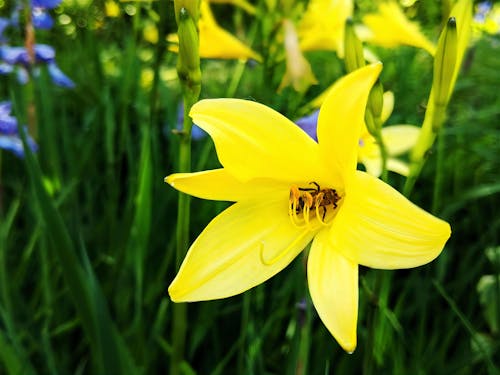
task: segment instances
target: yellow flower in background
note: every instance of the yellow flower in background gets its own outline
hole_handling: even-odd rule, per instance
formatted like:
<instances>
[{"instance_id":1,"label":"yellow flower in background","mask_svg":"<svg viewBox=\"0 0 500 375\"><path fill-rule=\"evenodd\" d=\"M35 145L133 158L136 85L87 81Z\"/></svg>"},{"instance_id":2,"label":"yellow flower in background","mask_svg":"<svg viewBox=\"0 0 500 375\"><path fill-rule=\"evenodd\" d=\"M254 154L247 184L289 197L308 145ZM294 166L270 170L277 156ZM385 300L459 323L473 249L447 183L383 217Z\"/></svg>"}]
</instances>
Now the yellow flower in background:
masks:
<instances>
[{"instance_id":1,"label":"yellow flower in background","mask_svg":"<svg viewBox=\"0 0 500 375\"><path fill-rule=\"evenodd\" d=\"M385 269L408 268L425 264L438 256L450 235L450 225L414 205L386 183L364 172L356 170L359 136L363 127L365 107L370 89L380 73L381 64L374 64L358 70L339 80L328 95L319 113L317 143L292 122L277 112L256 102L234 99L202 100L193 106L190 114L196 124L212 136L222 168L194 173L181 173L168 176L165 181L182 192L201 198L236 202L211 221L191 246L168 292L174 302L198 301L225 298L241 293L265 281L283 269L312 241L307 265L308 284L313 303L324 324L343 348L350 353L355 349L358 306L358 265Z\"/></svg>"},{"instance_id":2,"label":"yellow flower in background","mask_svg":"<svg viewBox=\"0 0 500 375\"><path fill-rule=\"evenodd\" d=\"M305 92L312 85L318 83L313 73L310 65L303 55L299 46L298 36L294 25L290 20L286 19L283 21L284 39L286 62L286 71L284 76L278 89L278 91L291 84L297 92Z\"/></svg>"},{"instance_id":3,"label":"yellow flower in background","mask_svg":"<svg viewBox=\"0 0 500 375\"><path fill-rule=\"evenodd\" d=\"M382 2L379 6L378 13L365 15L363 18L363 23L367 28L360 27L357 31L360 38L374 44L386 47L396 47L402 45L406 45L424 49L432 55L435 53L435 45L424 36L420 30L419 26L414 22L409 21L400 8L398 4L393 1Z\"/></svg>"},{"instance_id":4,"label":"yellow flower in background","mask_svg":"<svg viewBox=\"0 0 500 375\"><path fill-rule=\"evenodd\" d=\"M253 59L257 61L262 61L260 55L255 52L234 36L219 26L216 21L212 13L208 1L202 0L200 4L201 9L201 14L198 25L199 31L199 51L200 57L205 58L234 59ZM178 37L175 33L168 36L168 42L174 43L169 48L171 51L178 52Z\"/></svg>"},{"instance_id":5,"label":"yellow flower in background","mask_svg":"<svg viewBox=\"0 0 500 375\"><path fill-rule=\"evenodd\" d=\"M302 51L319 50L336 50L339 57L343 57L344 43L344 29L346 20L353 15L353 0L311 0L298 26L298 32Z\"/></svg>"},{"instance_id":6,"label":"yellow flower in background","mask_svg":"<svg viewBox=\"0 0 500 375\"><path fill-rule=\"evenodd\" d=\"M115 18L119 16L121 12L119 5L114 1L113 0L109 0L104 3L104 5L105 15L108 17Z\"/></svg>"},{"instance_id":7,"label":"yellow flower in background","mask_svg":"<svg viewBox=\"0 0 500 375\"><path fill-rule=\"evenodd\" d=\"M156 26L153 22L147 21L143 28L143 39L150 43L155 44L157 43L159 38L158 31L157 27Z\"/></svg>"}]
</instances>

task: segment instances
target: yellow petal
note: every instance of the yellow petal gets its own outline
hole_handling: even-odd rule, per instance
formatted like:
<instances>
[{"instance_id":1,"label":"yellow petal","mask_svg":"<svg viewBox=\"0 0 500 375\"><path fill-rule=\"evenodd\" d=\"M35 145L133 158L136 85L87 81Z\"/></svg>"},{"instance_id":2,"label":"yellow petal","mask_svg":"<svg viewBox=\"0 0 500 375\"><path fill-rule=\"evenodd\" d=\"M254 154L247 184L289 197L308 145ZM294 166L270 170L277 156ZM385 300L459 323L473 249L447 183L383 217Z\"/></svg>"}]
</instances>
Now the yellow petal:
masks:
<instances>
[{"instance_id":1,"label":"yellow petal","mask_svg":"<svg viewBox=\"0 0 500 375\"><path fill-rule=\"evenodd\" d=\"M406 163L398 159L392 158L388 158L387 163L387 169L391 171L395 172L403 176L408 176L409 172L409 165Z\"/></svg>"},{"instance_id":2,"label":"yellow petal","mask_svg":"<svg viewBox=\"0 0 500 375\"><path fill-rule=\"evenodd\" d=\"M205 1L201 1L200 5L201 11L201 16L198 23L199 33L199 54L201 58L226 59L253 59L257 61L262 61L262 57L230 33L218 25L210 9L209 4ZM167 36L167 40L170 44L169 51L178 52L178 38L177 34L171 34Z\"/></svg>"},{"instance_id":3,"label":"yellow petal","mask_svg":"<svg viewBox=\"0 0 500 375\"><path fill-rule=\"evenodd\" d=\"M284 44L285 48L286 64L286 71L278 90L279 92L285 87L291 84L296 91L303 93L312 85L317 83L317 81L310 65L300 50L297 33L293 24L290 20L286 19L283 22L283 28L285 36Z\"/></svg>"},{"instance_id":4,"label":"yellow petal","mask_svg":"<svg viewBox=\"0 0 500 375\"><path fill-rule=\"evenodd\" d=\"M294 183L315 181L325 184L328 177L326 166L320 159L318 144L296 125L279 113L261 104L251 101L235 99L213 99L199 101L192 108L190 114L196 124L209 133L215 143L219 160L229 173L242 182L257 178L267 178Z\"/></svg>"},{"instance_id":5,"label":"yellow petal","mask_svg":"<svg viewBox=\"0 0 500 375\"><path fill-rule=\"evenodd\" d=\"M382 124L386 122L392 113L394 108L394 93L391 91L385 91L383 95L383 104L381 116L381 120Z\"/></svg>"},{"instance_id":6,"label":"yellow petal","mask_svg":"<svg viewBox=\"0 0 500 375\"><path fill-rule=\"evenodd\" d=\"M378 177L382 174L382 160L379 153L379 156L375 158L367 158L369 157L360 158L360 163L362 163L365 167L367 173L373 176Z\"/></svg>"},{"instance_id":7,"label":"yellow petal","mask_svg":"<svg viewBox=\"0 0 500 375\"><path fill-rule=\"evenodd\" d=\"M417 267L431 261L439 255L451 233L450 225L416 206L391 187L380 180L361 171L357 171L352 184L346 192L343 204L332 224L330 239L335 247L352 261L372 268L389 269Z\"/></svg>"},{"instance_id":8,"label":"yellow petal","mask_svg":"<svg viewBox=\"0 0 500 375\"><path fill-rule=\"evenodd\" d=\"M217 24L208 4L206 1L201 1L201 17L199 21L200 52L200 56L204 58L244 59L248 59L251 58L261 62L262 58L259 55L244 44L234 36L222 28Z\"/></svg>"},{"instance_id":9,"label":"yellow petal","mask_svg":"<svg viewBox=\"0 0 500 375\"><path fill-rule=\"evenodd\" d=\"M352 16L353 8L353 0L311 0L302 18L298 29L300 41L300 46L303 51L316 50L336 50L339 57L343 57L344 41L344 27L346 19Z\"/></svg>"},{"instance_id":10,"label":"yellow petal","mask_svg":"<svg viewBox=\"0 0 500 375\"><path fill-rule=\"evenodd\" d=\"M363 17L363 23L369 28L372 33L368 38L368 41L386 47L395 47L401 45L407 45L425 49L433 56L436 48L421 32L418 24L409 21L399 7L393 0L387 2L382 2L379 6L379 12L374 14L369 14Z\"/></svg>"},{"instance_id":11,"label":"yellow petal","mask_svg":"<svg viewBox=\"0 0 500 375\"><path fill-rule=\"evenodd\" d=\"M305 229L300 229L292 225L287 213L288 197L278 197L273 200L258 200L237 202L212 220L191 246L177 275L169 288L169 293L173 301L182 302L208 300L229 297L243 292L267 280L287 266L311 240L315 233Z\"/></svg>"},{"instance_id":12,"label":"yellow petal","mask_svg":"<svg viewBox=\"0 0 500 375\"><path fill-rule=\"evenodd\" d=\"M328 230L322 230L315 238L312 244L307 265L307 271L310 294L314 305L322 321L344 350L352 354L356 346L356 332L358 309L358 265L352 262L340 254L331 244L328 240Z\"/></svg>"},{"instance_id":13,"label":"yellow petal","mask_svg":"<svg viewBox=\"0 0 500 375\"><path fill-rule=\"evenodd\" d=\"M420 128L416 126L410 125L393 125L382 128L382 137L385 145L387 149L389 155L399 155L410 150L415 145L420 132Z\"/></svg>"},{"instance_id":14,"label":"yellow petal","mask_svg":"<svg viewBox=\"0 0 500 375\"><path fill-rule=\"evenodd\" d=\"M317 132L322 158L328 162L332 173L338 173L342 180L347 179L349 175L353 173L356 167L358 144L364 124L364 116L368 95L382 68L382 64L376 63L357 70L340 79L330 90L320 109Z\"/></svg>"},{"instance_id":15,"label":"yellow petal","mask_svg":"<svg viewBox=\"0 0 500 375\"><path fill-rule=\"evenodd\" d=\"M465 54L465 52L470 42L471 34L472 30L471 26L472 22L472 0L459 0L454 5L450 13L450 17L455 17L457 24L458 43L457 50L457 60L453 76L451 87L454 87L454 83L456 79L461 66L462 60Z\"/></svg>"},{"instance_id":16,"label":"yellow petal","mask_svg":"<svg viewBox=\"0 0 500 375\"><path fill-rule=\"evenodd\" d=\"M289 184L281 184L273 180L264 179L258 180L254 180L244 183L236 179L224 169L218 169L192 173L179 173L173 174L165 178L166 182L176 189L190 195L204 199L230 201L234 201L247 200L258 195L264 196L281 192L285 198L288 193L290 188Z\"/></svg>"}]
</instances>

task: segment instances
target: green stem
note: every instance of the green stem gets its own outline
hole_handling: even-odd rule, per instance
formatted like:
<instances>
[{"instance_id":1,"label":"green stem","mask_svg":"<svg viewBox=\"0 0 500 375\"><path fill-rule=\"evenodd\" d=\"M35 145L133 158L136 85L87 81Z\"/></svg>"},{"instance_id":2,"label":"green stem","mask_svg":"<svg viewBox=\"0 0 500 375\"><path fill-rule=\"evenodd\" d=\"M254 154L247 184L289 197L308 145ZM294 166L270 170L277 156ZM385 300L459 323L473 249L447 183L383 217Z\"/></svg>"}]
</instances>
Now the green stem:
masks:
<instances>
[{"instance_id":1,"label":"green stem","mask_svg":"<svg viewBox=\"0 0 500 375\"><path fill-rule=\"evenodd\" d=\"M306 308L302 317L298 317L303 319L302 323L299 320L300 332L300 338L298 358L295 375L304 375L309 373L308 370L309 357L311 344L312 307L312 301L308 300L306 304Z\"/></svg>"},{"instance_id":2,"label":"green stem","mask_svg":"<svg viewBox=\"0 0 500 375\"><path fill-rule=\"evenodd\" d=\"M245 364L245 352L246 346L247 336L250 314L251 293L248 292L243 294L243 300L241 321L240 332L240 343L238 355L237 364L238 374L244 374L246 369Z\"/></svg>"},{"instance_id":3,"label":"green stem","mask_svg":"<svg viewBox=\"0 0 500 375\"><path fill-rule=\"evenodd\" d=\"M440 197L442 193L444 177L443 171L444 161L444 150L445 146L444 137L441 131L437 137L437 160L435 180L433 193L432 208L432 213L436 214L440 208Z\"/></svg>"},{"instance_id":4,"label":"green stem","mask_svg":"<svg viewBox=\"0 0 500 375\"><path fill-rule=\"evenodd\" d=\"M178 133L179 139L179 157L178 172L191 172L191 131L193 123L189 115L191 108L198 100L201 88L201 74L198 50L199 46L198 37L194 24L197 19L197 9L177 8L182 2L176 4L179 39L179 51L177 71L183 93L184 109L183 129ZM187 319L186 318L187 306L183 303L173 305L172 348L172 355L170 369L170 375L180 375L182 371L182 366L185 348ZM181 263L186 254L189 244L190 210L190 196L179 192L176 234L176 269L180 268Z\"/></svg>"},{"instance_id":5,"label":"green stem","mask_svg":"<svg viewBox=\"0 0 500 375\"><path fill-rule=\"evenodd\" d=\"M382 126L380 117L375 117L372 112L372 110L368 107L365 114L365 120L367 124L367 128L372 130L370 132L375 139L378 145L380 151L382 167L381 179L387 183L388 177L387 162L388 156L387 149L383 140L381 129L382 129Z\"/></svg>"},{"instance_id":6,"label":"green stem","mask_svg":"<svg viewBox=\"0 0 500 375\"><path fill-rule=\"evenodd\" d=\"M378 130L375 136L375 138L379 147L381 156L382 170L381 179L386 182L388 181L388 175L387 164L388 156L387 149L385 145L382 137L381 128L377 127Z\"/></svg>"},{"instance_id":7,"label":"green stem","mask_svg":"<svg viewBox=\"0 0 500 375\"><path fill-rule=\"evenodd\" d=\"M446 104L436 105L434 101L434 97L433 90L431 90L426 113L419 137L410 157L410 171L405 183L403 190L403 194L407 197L409 197L424 165L427 159L438 134L446 119Z\"/></svg>"}]
</instances>

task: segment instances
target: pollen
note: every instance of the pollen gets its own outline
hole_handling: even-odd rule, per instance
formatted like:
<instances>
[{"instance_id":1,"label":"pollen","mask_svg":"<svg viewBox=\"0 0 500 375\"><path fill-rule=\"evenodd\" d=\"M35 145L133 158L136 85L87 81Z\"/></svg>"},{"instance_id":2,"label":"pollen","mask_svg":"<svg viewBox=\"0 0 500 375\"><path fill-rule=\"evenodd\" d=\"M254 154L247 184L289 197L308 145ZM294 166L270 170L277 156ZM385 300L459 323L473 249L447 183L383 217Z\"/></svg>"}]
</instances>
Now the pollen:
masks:
<instances>
[{"instance_id":1,"label":"pollen","mask_svg":"<svg viewBox=\"0 0 500 375\"><path fill-rule=\"evenodd\" d=\"M333 216L331 215L338 207L338 203L341 198L335 189L329 188L322 188L317 182L311 182L309 187L299 187L295 185L291 186L290 191L288 212L293 225L300 227L312 227L312 222L318 222L322 225L328 225Z\"/></svg>"}]
</instances>

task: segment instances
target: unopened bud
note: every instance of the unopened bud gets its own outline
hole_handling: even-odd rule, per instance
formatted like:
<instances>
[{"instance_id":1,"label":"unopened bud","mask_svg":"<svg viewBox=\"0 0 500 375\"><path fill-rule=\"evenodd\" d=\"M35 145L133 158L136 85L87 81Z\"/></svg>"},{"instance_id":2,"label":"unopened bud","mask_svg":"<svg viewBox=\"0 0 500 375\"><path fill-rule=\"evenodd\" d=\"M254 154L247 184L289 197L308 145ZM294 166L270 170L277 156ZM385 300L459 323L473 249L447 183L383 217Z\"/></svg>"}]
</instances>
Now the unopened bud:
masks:
<instances>
[{"instance_id":1,"label":"unopened bud","mask_svg":"<svg viewBox=\"0 0 500 375\"><path fill-rule=\"evenodd\" d=\"M191 71L199 68L200 61L199 54L199 39L195 21L191 16L189 12L186 8L181 8L179 12L178 32L179 40L179 61L181 70Z\"/></svg>"},{"instance_id":2,"label":"unopened bud","mask_svg":"<svg viewBox=\"0 0 500 375\"><path fill-rule=\"evenodd\" d=\"M435 56L434 63L433 83L434 99L436 106L446 106L449 100L453 86L455 68L457 61L457 50L458 42L456 22L455 17L450 17L440 36Z\"/></svg>"},{"instance_id":3,"label":"unopened bud","mask_svg":"<svg viewBox=\"0 0 500 375\"><path fill-rule=\"evenodd\" d=\"M351 72L364 66L365 66L365 62L363 54L363 47L361 42L355 33L353 21L347 18L345 27L344 42L345 58L344 58L347 71Z\"/></svg>"},{"instance_id":4,"label":"unopened bud","mask_svg":"<svg viewBox=\"0 0 500 375\"><path fill-rule=\"evenodd\" d=\"M383 87L380 81L378 79L372 88L370 92L368 102L369 108L375 118L381 118L382 111L383 107L384 96Z\"/></svg>"},{"instance_id":5,"label":"unopened bud","mask_svg":"<svg viewBox=\"0 0 500 375\"><path fill-rule=\"evenodd\" d=\"M200 0L174 0L174 4L175 16L177 24L180 25L180 18L182 9L187 10L193 20L194 20L195 24L198 22L199 16Z\"/></svg>"}]
</instances>

